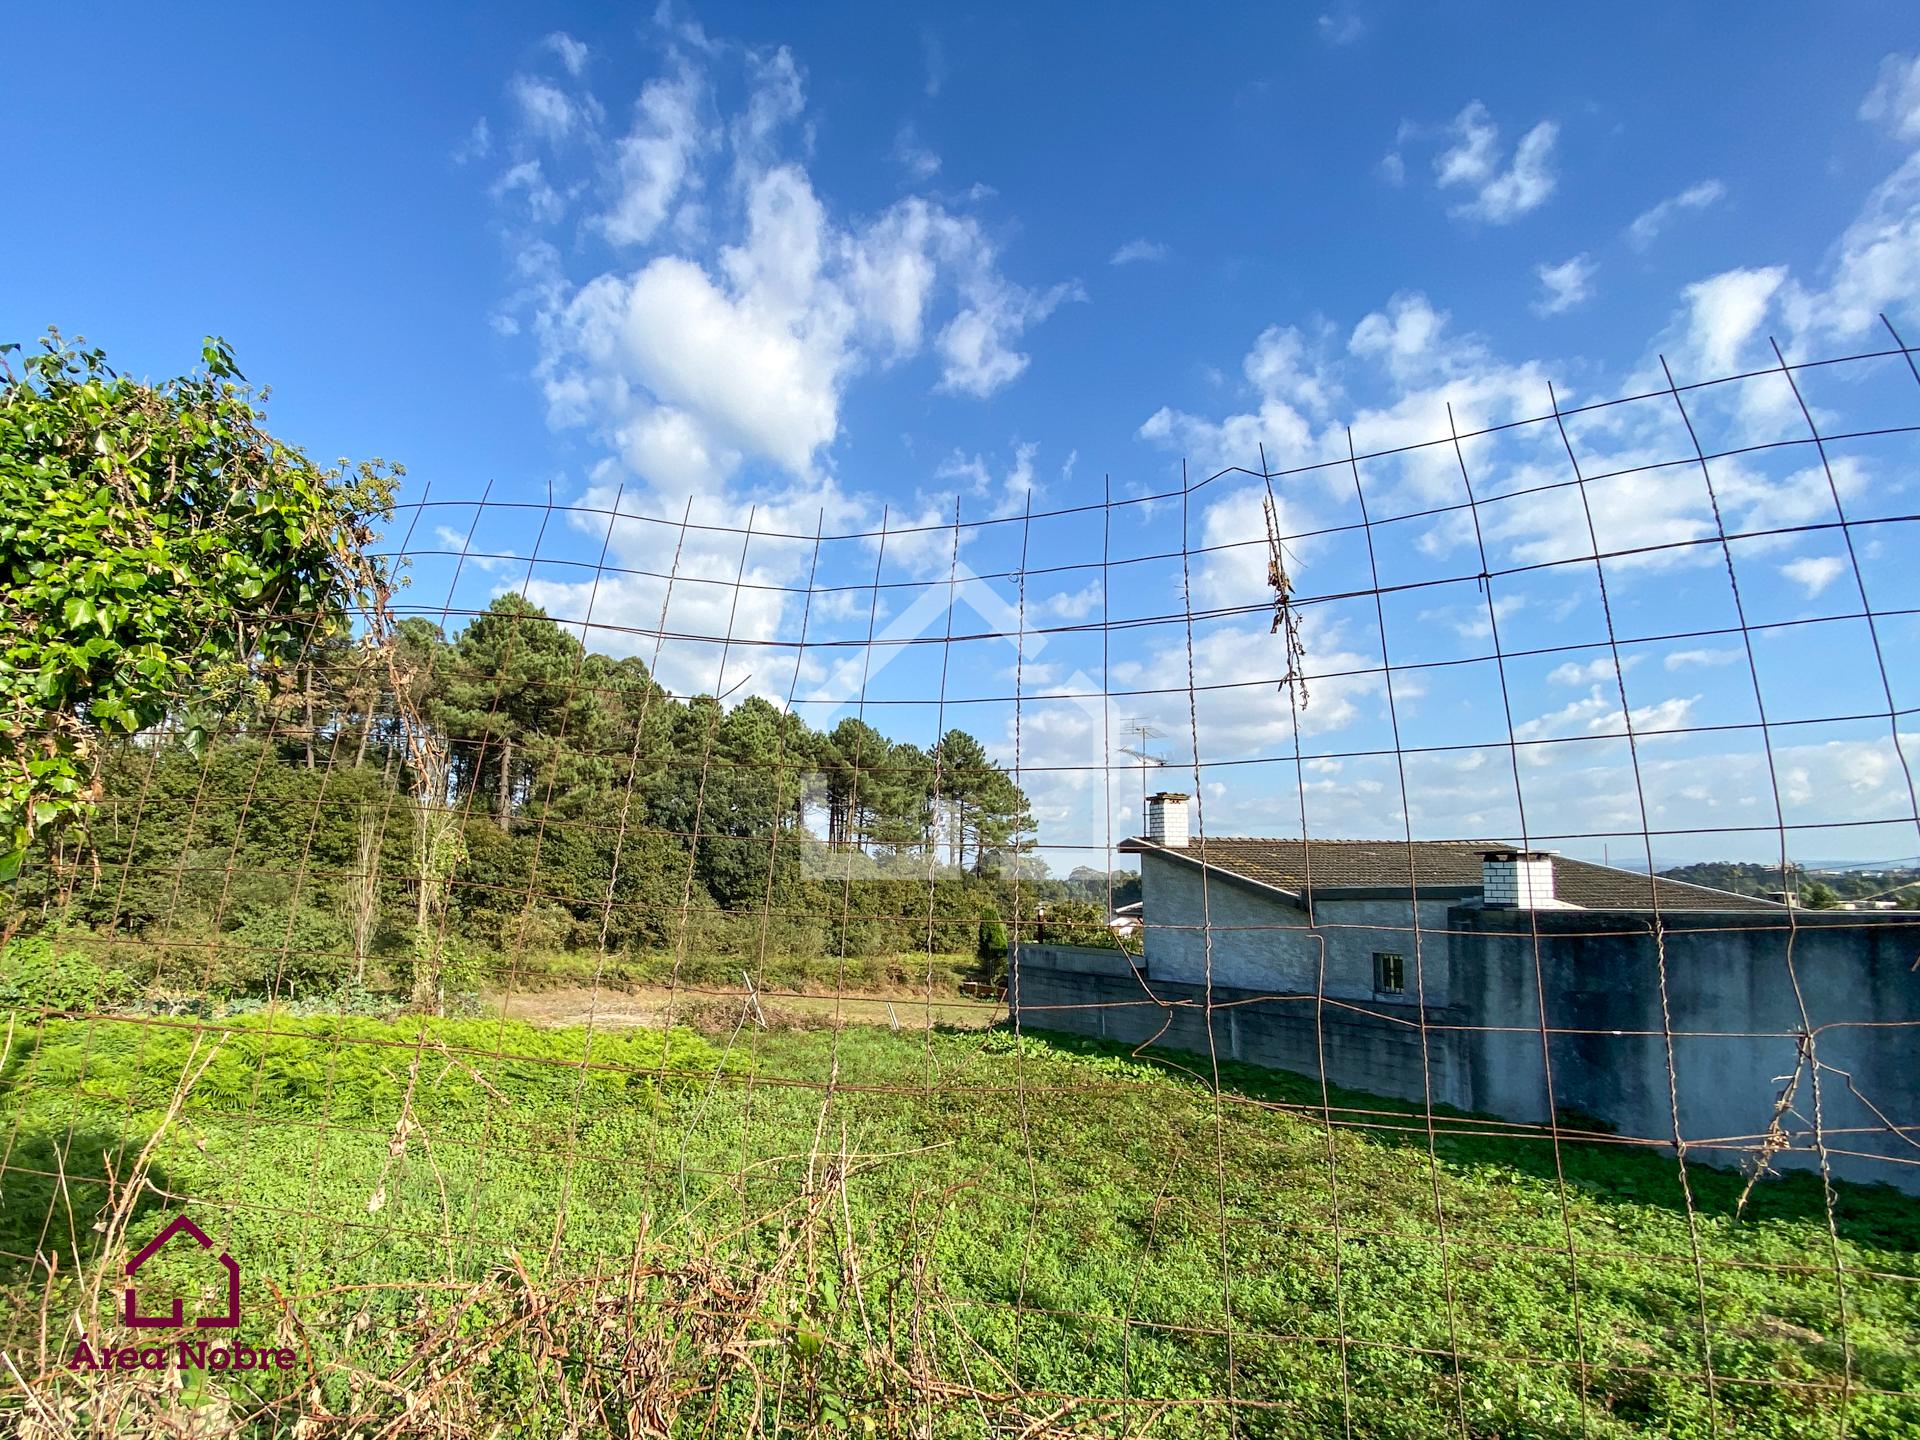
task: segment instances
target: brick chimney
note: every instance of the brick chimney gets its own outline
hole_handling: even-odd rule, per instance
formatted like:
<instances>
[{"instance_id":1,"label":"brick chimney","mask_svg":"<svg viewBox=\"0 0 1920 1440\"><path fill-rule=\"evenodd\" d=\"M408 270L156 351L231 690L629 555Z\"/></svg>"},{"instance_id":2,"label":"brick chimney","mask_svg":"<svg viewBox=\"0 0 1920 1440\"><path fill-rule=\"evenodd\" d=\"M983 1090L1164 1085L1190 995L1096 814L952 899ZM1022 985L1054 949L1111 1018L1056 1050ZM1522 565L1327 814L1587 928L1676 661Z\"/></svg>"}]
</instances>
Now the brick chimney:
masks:
<instances>
[{"instance_id":1,"label":"brick chimney","mask_svg":"<svg viewBox=\"0 0 1920 1440\"><path fill-rule=\"evenodd\" d=\"M1188 795L1180 792L1161 792L1146 797L1146 838L1159 845L1169 848L1185 848L1189 842Z\"/></svg>"},{"instance_id":2,"label":"brick chimney","mask_svg":"<svg viewBox=\"0 0 1920 1440\"><path fill-rule=\"evenodd\" d=\"M1561 908L1555 897L1553 862L1548 852L1501 849L1482 852L1483 903L1490 907L1525 909Z\"/></svg>"}]
</instances>

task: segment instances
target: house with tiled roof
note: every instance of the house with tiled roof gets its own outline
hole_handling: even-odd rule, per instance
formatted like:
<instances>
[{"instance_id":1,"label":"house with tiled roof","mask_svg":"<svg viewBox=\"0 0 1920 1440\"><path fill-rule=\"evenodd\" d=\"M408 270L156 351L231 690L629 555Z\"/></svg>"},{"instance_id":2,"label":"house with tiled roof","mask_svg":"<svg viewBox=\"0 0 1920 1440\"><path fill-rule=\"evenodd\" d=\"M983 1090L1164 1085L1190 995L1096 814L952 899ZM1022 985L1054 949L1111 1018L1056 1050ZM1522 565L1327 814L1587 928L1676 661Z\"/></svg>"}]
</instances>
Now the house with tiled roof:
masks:
<instances>
[{"instance_id":1,"label":"house with tiled roof","mask_svg":"<svg viewBox=\"0 0 1920 1440\"><path fill-rule=\"evenodd\" d=\"M1123 841L1118 848L1141 862L1144 963L1159 978L1259 990L1280 990L1399 1005L1418 993L1430 1007L1451 1004L1452 935L1460 928L1448 919L1456 908L1524 913L1575 912L1612 917L1664 914L1785 914L1778 903L1586 862L1493 840L1451 841L1316 840L1189 836L1185 795L1163 793L1148 800L1148 835Z\"/></svg>"},{"instance_id":2,"label":"house with tiled roof","mask_svg":"<svg viewBox=\"0 0 1920 1440\"><path fill-rule=\"evenodd\" d=\"M1884 1042L1888 1026L1920 1028L1920 915L1807 910L1490 839L1430 841L1284 839L1190 834L1186 796L1167 792L1148 799L1146 833L1117 847L1141 865L1140 931L1123 952L1020 944L1009 990L1015 1023L1293 1070L1344 1088L1556 1129L1569 1115L1647 1144L1671 1144L1677 1132L1697 1158L1719 1163L1826 1164L1920 1189L1920 1166L1878 1163L1920 1151L1920 1071ZM1845 1143L1794 1130L1809 1055L1849 1073L1850 1086L1827 1085L1821 1125Z\"/></svg>"},{"instance_id":3,"label":"house with tiled roof","mask_svg":"<svg viewBox=\"0 0 1920 1440\"><path fill-rule=\"evenodd\" d=\"M1348 899L1416 896L1460 902L1479 897L1486 903L1552 908L1774 911L1783 908L1778 902L1573 859L1549 852L1522 851L1509 842L1488 839L1460 841L1305 840L1220 837L1197 838L1178 848L1145 837L1121 842L1122 853L1162 857L1191 866L1209 865L1224 880L1259 887L1299 909Z\"/></svg>"}]
</instances>

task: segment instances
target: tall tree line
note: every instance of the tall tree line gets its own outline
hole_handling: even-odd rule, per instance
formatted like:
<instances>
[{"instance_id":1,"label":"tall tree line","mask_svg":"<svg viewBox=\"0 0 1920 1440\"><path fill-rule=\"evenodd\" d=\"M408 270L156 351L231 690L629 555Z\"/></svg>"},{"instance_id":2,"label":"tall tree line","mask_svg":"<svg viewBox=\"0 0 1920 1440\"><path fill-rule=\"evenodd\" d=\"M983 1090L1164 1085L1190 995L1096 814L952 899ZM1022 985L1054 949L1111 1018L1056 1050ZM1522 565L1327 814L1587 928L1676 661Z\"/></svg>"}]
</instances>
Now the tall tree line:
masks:
<instances>
[{"instance_id":1,"label":"tall tree line","mask_svg":"<svg viewBox=\"0 0 1920 1440\"><path fill-rule=\"evenodd\" d=\"M425 1002L462 945L498 955L577 950L814 955L971 950L1035 864L1007 865L1033 827L1026 796L973 735L954 728L926 747L892 739L852 717L823 732L756 696L728 708L709 695L674 699L638 659L603 656L519 595L504 595L452 636L419 617L399 622L391 664L348 635L337 635L290 663L267 666L211 742L188 748L165 726L116 743L102 759L103 794L84 866L30 862L13 893L15 906L54 907L95 928L163 941L154 962L184 983L242 989L312 987L386 974Z\"/></svg>"}]
</instances>

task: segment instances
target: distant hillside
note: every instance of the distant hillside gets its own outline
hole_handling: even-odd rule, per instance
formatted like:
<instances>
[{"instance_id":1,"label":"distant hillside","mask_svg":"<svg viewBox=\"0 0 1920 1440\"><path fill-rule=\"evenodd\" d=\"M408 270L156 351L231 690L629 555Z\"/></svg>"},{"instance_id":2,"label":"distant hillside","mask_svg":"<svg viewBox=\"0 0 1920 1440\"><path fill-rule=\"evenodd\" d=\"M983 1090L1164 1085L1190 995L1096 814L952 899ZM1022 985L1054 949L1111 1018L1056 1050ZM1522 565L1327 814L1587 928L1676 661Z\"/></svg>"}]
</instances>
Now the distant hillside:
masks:
<instances>
[{"instance_id":1,"label":"distant hillside","mask_svg":"<svg viewBox=\"0 0 1920 1440\"><path fill-rule=\"evenodd\" d=\"M1898 900L1907 907L1920 907L1920 868L1901 866L1884 869L1811 869L1793 864L1792 873L1803 902L1810 904L1872 897ZM1702 862L1665 869L1658 873L1668 878L1745 895L1765 896L1782 889L1780 866L1743 862Z\"/></svg>"}]
</instances>

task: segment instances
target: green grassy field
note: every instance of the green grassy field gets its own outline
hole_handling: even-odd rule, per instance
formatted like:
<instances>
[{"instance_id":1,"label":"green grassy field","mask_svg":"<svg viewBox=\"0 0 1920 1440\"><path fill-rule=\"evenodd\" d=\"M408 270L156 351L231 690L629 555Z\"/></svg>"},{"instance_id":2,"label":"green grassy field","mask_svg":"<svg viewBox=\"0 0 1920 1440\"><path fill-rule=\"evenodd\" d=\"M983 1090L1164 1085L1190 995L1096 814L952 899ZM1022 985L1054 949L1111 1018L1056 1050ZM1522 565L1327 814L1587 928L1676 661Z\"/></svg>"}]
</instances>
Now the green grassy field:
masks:
<instances>
[{"instance_id":1,"label":"green grassy field","mask_svg":"<svg viewBox=\"0 0 1920 1440\"><path fill-rule=\"evenodd\" d=\"M1693 1167L1691 1217L1671 1158L1618 1146L1564 1146L1562 1182L1549 1147L1448 1118L1431 1143L1424 1119L1365 1096L1331 1129L1307 1113L1319 1087L1262 1071L1228 1069L1219 1096L1196 1078L1087 1044L989 1032L890 1033L887 1029L585 1032L504 1022L251 1017L206 1028L17 1017L5 1066L0 1221L8 1351L30 1371L47 1272L26 1257L58 1253L49 1357L100 1239L107 1167L123 1179L168 1109L183 1071L210 1061L151 1154L150 1188L124 1233L128 1249L185 1209L243 1264L246 1334L303 1347L299 1382L237 1376L184 1398L267 1430L307 1412L385 1421L422 1393L500 1434L645 1433L661 1414L617 1401L644 1371L673 1433L1019 1434L1218 1436L1915 1436L1920 1424L1920 1220L1913 1202L1881 1188L1840 1187L1832 1232L1817 1180L1768 1181L1736 1217L1740 1177ZM84 1406L86 1381L54 1377L40 1393Z\"/></svg>"}]
</instances>

